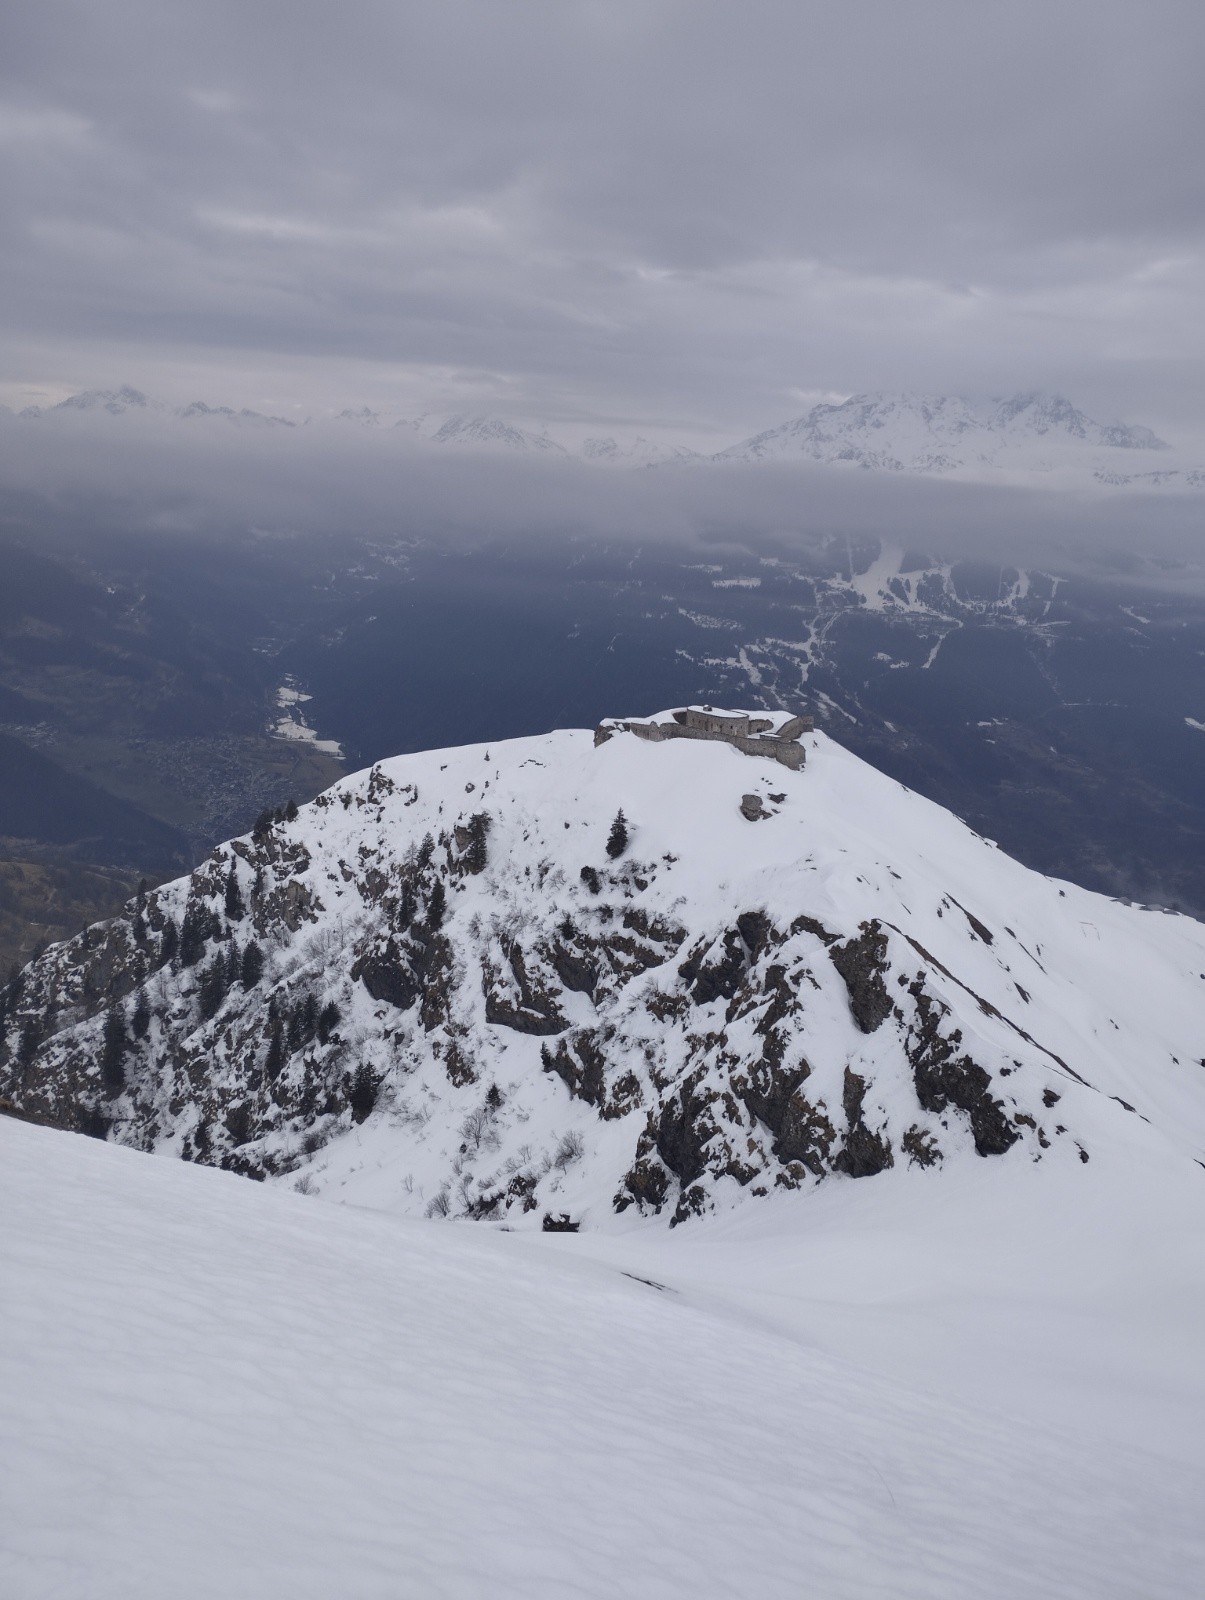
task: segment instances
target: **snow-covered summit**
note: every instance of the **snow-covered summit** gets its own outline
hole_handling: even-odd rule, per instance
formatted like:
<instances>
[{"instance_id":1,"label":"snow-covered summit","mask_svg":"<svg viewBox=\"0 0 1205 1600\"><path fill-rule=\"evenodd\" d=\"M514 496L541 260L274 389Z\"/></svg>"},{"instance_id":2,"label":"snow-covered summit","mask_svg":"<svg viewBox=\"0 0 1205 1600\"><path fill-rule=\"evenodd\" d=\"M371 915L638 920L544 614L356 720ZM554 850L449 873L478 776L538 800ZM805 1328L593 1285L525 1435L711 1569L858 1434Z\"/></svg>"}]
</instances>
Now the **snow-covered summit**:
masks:
<instances>
[{"instance_id":1,"label":"snow-covered summit","mask_svg":"<svg viewBox=\"0 0 1205 1600\"><path fill-rule=\"evenodd\" d=\"M34 962L8 997L2 1092L34 1115L152 1149L411 1212L602 1226L619 1211L682 1219L778 1191L873 1176L890 1167L1051 1161L1076 1167L1105 1145L1138 1141L1161 1163L1205 1156L1205 1090L1199 1070L1205 927L1117 903L1027 871L937 806L900 787L819 734L804 733L808 762L797 772L707 739L653 742L621 730L597 745L588 731L400 756L347 779L300 811L219 849L200 869Z\"/></svg>"},{"instance_id":2,"label":"snow-covered summit","mask_svg":"<svg viewBox=\"0 0 1205 1600\"><path fill-rule=\"evenodd\" d=\"M51 406L28 406L18 414L23 418L34 419L53 413L92 412L102 411L115 416L131 412L164 412L168 409L141 391L126 384L114 389L95 389L78 392Z\"/></svg>"},{"instance_id":3,"label":"snow-covered summit","mask_svg":"<svg viewBox=\"0 0 1205 1600\"><path fill-rule=\"evenodd\" d=\"M581 445L580 454L583 459L597 465L627 468L657 466L673 463L697 462L704 459L699 453L685 446L656 441L638 435L628 442L621 442L610 436L587 438Z\"/></svg>"},{"instance_id":4,"label":"snow-covered summit","mask_svg":"<svg viewBox=\"0 0 1205 1600\"><path fill-rule=\"evenodd\" d=\"M1144 426L1117 423L1102 424L1091 419L1062 396L1032 391L994 402L993 426L1016 438L1025 436L1042 438L1053 435L1081 441L1089 445L1136 450L1168 450L1169 445Z\"/></svg>"},{"instance_id":5,"label":"snow-covered summit","mask_svg":"<svg viewBox=\"0 0 1205 1600\"><path fill-rule=\"evenodd\" d=\"M185 420L208 419L244 424L295 427L296 421L244 407L236 408L226 405L211 405L199 399L180 406L169 406L164 402L128 385L113 389L92 389L73 394L51 406L30 406L17 413L21 419L30 420L91 413L105 413L114 417Z\"/></svg>"},{"instance_id":6,"label":"snow-covered summit","mask_svg":"<svg viewBox=\"0 0 1205 1600\"><path fill-rule=\"evenodd\" d=\"M227 405L211 406L202 401L193 401L175 412L182 419L216 419L235 423L256 425L294 427L298 425L294 420L244 407L236 409Z\"/></svg>"},{"instance_id":7,"label":"snow-covered summit","mask_svg":"<svg viewBox=\"0 0 1205 1600\"><path fill-rule=\"evenodd\" d=\"M973 400L960 397L905 394L858 394L839 404L819 404L802 416L764 431L718 454L716 460L746 462L799 459L900 472L935 474L976 474L988 469L1049 472L1059 469L1136 472L1132 458L1135 452L1167 450L1168 446L1146 427L1098 423L1061 396L1034 391L1003 399ZM1120 466L1115 452L1126 452Z\"/></svg>"},{"instance_id":8,"label":"snow-covered summit","mask_svg":"<svg viewBox=\"0 0 1205 1600\"><path fill-rule=\"evenodd\" d=\"M429 435L433 443L440 445L470 446L475 448L500 449L511 452L535 452L549 454L564 454L564 448L546 433L535 433L495 417L455 415L450 417Z\"/></svg>"}]
</instances>

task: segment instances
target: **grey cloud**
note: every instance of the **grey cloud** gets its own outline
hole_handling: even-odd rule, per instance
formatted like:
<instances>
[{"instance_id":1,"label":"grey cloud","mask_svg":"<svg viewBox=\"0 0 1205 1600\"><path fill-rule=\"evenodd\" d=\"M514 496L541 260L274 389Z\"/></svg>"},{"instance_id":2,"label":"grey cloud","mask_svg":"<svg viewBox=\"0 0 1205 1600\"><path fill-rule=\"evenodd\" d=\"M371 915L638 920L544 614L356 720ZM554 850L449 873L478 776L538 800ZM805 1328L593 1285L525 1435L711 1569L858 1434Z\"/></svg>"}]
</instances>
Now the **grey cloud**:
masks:
<instances>
[{"instance_id":1,"label":"grey cloud","mask_svg":"<svg viewBox=\"0 0 1205 1600\"><path fill-rule=\"evenodd\" d=\"M35 423L0 417L0 516L16 532L89 521L171 537L227 533L451 541L530 540L552 546L576 537L796 553L838 539L888 541L944 559L974 558L1004 565L1041 565L1058 573L1083 572L1205 596L1200 494L1133 497L992 486L800 465L697 465L613 473L574 459L451 454L422 447L402 430L364 430L334 422L289 428L239 428L218 420L184 423L168 415L131 418L83 411Z\"/></svg>"},{"instance_id":2,"label":"grey cloud","mask_svg":"<svg viewBox=\"0 0 1205 1600\"><path fill-rule=\"evenodd\" d=\"M141 381L161 389L163 371L212 371L211 392L245 403L295 387L308 405L375 399L388 386L421 404L475 391L527 418L630 418L720 439L788 416L793 389L1061 387L1089 406L1176 433L1205 423L1194 370L1204 352L1200 69L1205 52L1205 11L1170 0L1137 7L1114 0L970 7L961 0L853 0L840 6L759 0L738 7L713 0L445 0L438 6L163 0L52 0L20 10L8 27L0 152L5 162L3 288L14 354L2 376L11 385Z\"/></svg>"}]
</instances>

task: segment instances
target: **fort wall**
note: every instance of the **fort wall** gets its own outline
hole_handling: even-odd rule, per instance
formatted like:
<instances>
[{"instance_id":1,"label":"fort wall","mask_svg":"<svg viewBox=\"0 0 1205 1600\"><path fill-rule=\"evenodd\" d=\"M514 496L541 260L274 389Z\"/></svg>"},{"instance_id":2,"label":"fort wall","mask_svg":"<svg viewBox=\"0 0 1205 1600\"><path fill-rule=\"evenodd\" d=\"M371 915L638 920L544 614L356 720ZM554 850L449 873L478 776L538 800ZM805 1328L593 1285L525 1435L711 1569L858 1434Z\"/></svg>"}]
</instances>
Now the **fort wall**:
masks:
<instances>
[{"instance_id":1,"label":"fort wall","mask_svg":"<svg viewBox=\"0 0 1205 1600\"><path fill-rule=\"evenodd\" d=\"M593 738L596 746L606 742L616 731L628 731L649 742L682 738L723 742L751 755L773 759L792 770L799 770L805 763L805 749L797 741L801 734L813 727L813 718L800 715L785 722L775 734L772 720L760 718L730 717L690 708L672 713L673 721L665 722L630 720L599 723Z\"/></svg>"}]
</instances>

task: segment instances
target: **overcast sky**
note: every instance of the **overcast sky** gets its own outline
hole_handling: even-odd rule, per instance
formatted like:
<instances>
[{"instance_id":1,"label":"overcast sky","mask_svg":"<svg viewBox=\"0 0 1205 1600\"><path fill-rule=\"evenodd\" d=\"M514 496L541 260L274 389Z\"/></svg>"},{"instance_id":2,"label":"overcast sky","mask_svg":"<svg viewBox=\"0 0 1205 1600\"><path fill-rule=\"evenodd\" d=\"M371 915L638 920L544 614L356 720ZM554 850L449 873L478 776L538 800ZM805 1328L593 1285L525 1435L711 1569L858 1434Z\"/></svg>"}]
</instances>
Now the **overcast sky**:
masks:
<instances>
[{"instance_id":1,"label":"overcast sky","mask_svg":"<svg viewBox=\"0 0 1205 1600\"><path fill-rule=\"evenodd\" d=\"M0 399L17 406L87 387L132 383L177 403L195 398L303 413L366 403L402 412L481 410L578 433L642 431L714 446L799 413L817 398L873 388L989 393L1056 388L1099 417L1147 423L1176 445L1205 439L1205 4L1123 0L823 0L202 0L41 0L5 8L0 85Z\"/></svg>"}]
</instances>

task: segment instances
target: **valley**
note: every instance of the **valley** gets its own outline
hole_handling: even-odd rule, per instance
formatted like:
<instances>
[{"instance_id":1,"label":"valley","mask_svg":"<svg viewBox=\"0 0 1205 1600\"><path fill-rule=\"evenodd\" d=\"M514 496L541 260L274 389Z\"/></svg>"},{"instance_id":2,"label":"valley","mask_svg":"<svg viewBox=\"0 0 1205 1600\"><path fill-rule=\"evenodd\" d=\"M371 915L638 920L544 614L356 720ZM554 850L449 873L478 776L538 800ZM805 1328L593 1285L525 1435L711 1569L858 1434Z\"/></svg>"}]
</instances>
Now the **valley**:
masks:
<instances>
[{"instance_id":1,"label":"valley","mask_svg":"<svg viewBox=\"0 0 1205 1600\"><path fill-rule=\"evenodd\" d=\"M14 576L0 642L0 732L10 753L0 787L0 833L5 861L48 864L76 879L70 915L110 912L111 891L88 898L98 870L129 889L176 872L270 806L311 797L352 765L458 738L507 737L593 721L616 706L635 711L675 699L810 708L832 735L894 777L948 806L1026 862L1108 894L1200 912L1205 903L1205 738L1195 725L1205 700L1205 604L1119 572L1089 579L937 559L881 541L697 554L572 540L566 549L487 543L463 550L422 542L222 539L216 565L198 548L69 527L50 542L9 541L6 558ZM75 930L64 910L5 924L4 963ZM310 696L281 712L280 693Z\"/></svg>"}]
</instances>

